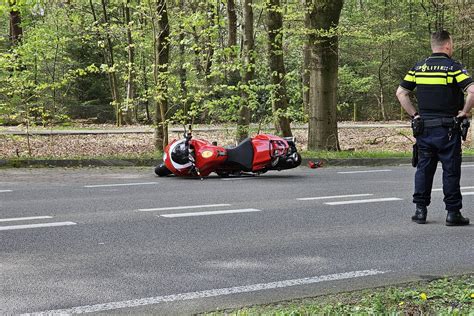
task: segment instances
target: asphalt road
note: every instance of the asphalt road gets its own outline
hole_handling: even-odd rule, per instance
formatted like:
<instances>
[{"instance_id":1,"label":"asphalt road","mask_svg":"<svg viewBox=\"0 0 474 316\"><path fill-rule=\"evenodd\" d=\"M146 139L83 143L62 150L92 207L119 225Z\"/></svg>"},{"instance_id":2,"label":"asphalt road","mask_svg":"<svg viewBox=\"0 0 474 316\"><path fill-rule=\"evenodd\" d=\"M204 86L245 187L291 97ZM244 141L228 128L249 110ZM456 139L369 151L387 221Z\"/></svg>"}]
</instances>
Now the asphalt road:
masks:
<instances>
[{"instance_id":1,"label":"asphalt road","mask_svg":"<svg viewBox=\"0 0 474 316\"><path fill-rule=\"evenodd\" d=\"M43 169L0 169L0 313L75 312L185 314L384 285L439 276L474 272L474 225L463 227L446 227L441 188L441 169L437 173L427 225L416 225L409 220L414 210L411 200L414 169L408 166L394 167L327 168L317 169L301 168L254 177L223 179L212 177L205 180L155 177L151 168ZM474 218L474 164L466 163L463 168L464 215Z\"/></svg>"}]
</instances>

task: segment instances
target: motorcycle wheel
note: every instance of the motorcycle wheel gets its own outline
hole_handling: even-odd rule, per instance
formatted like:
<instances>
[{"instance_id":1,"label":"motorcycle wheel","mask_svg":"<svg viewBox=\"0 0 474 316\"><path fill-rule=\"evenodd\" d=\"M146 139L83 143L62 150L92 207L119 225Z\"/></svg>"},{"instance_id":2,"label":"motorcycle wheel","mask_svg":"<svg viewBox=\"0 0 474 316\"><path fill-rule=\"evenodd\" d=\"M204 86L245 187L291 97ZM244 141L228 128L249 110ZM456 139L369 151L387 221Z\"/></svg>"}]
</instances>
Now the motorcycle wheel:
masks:
<instances>
[{"instance_id":1,"label":"motorcycle wheel","mask_svg":"<svg viewBox=\"0 0 474 316\"><path fill-rule=\"evenodd\" d=\"M162 177L170 175L172 172L163 164L158 165L160 166L155 167L155 173L160 177Z\"/></svg>"}]
</instances>

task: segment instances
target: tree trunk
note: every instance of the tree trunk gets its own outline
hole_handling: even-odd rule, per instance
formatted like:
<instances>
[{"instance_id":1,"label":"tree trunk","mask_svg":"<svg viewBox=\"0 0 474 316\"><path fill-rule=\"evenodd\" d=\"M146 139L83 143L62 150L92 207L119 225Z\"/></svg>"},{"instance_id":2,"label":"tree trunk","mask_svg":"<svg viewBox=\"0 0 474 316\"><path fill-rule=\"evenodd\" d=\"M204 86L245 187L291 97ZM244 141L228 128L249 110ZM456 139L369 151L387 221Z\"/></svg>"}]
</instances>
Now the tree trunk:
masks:
<instances>
[{"instance_id":1,"label":"tree trunk","mask_svg":"<svg viewBox=\"0 0 474 316\"><path fill-rule=\"evenodd\" d=\"M128 73L126 85L126 92L125 109L124 117L127 124L132 124L136 116L137 108L135 105L135 90L134 81L135 73L134 69L135 65L135 52L133 39L132 37L130 13L130 0L127 0L127 2L124 6L125 20L127 32L127 36L128 66Z\"/></svg>"},{"instance_id":2,"label":"tree trunk","mask_svg":"<svg viewBox=\"0 0 474 316\"><path fill-rule=\"evenodd\" d=\"M290 121L285 113L288 107L288 100L285 80L286 72L284 62L282 41L283 43L283 36L282 32L283 24L283 18L281 10L280 0L268 0L267 5L267 22L269 42L268 41L269 59L269 67L271 74L271 80L274 87L272 105L275 127L278 134L285 137L292 136Z\"/></svg>"},{"instance_id":3,"label":"tree trunk","mask_svg":"<svg viewBox=\"0 0 474 316\"><path fill-rule=\"evenodd\" d=\"M311 52L309 44L309 35L306 35L303 47L302 83L302 91L303 105L304 113L307 114L309 113L309 93L310 71L309 69L311 57ZM305 10L305 25L308 27L310 24L310 16L308 10ZM303 4L307 0L302 0Z\"/></svg>"},{"instance_id":4,"label":"tree trunk","mask_svg":"<svg viewBox=\"0 0 474 316\"><path fill-rule=\"evenodd\" d=\"M249 105L249 86L255 75L254 54L254 45L255 47L254 38L253 15L252 0L244 0L243 3L243 50L242 54L243 60L244 75L242 81L243 85L241 95L241 104L239 112L237 131L237 141L241 141L248 137L249 132L250 120L251 115Z\"/></svg>"},{"instance_id":5,"label":"tree trunk","mask_svg":"<svg viewBox=\"0 0 474 316\"><path fill-rule=\"evenodd\" d=\"M122 126L121 99L119 88L117 75L115 71L110 72L110 79L112 98L114 105L116 118L116 122L117 126ZM114 54L112 41L110 36L108 32L106 32L107 47L109 67L114 67ZM106 5L104 0L101 0L102 8L104 16L104 21L108 26L109 22Z\"/></svg>"},{"instance_id":6,"label":"tree trunk","mask_svg":"<svg viewBox=\"0 0 474 316\"><path fill-rule=\"evenodd\" d=\"M228 0L227 3L228 27L228 42L227 46L231 51L229 58L230 60L230 64L234 64L234 63L238 56L237 53L237 16L235 6L235 0ZM237 86L240 80L241 80L239 71L235 69L236 70L231 70L227 81L229 86Z\"/></svg>"},{"instance_id":7,"label":"tree trunk","mask_svg":"<svg viewBox=\"0 0 474 316\"><path fill-rule=\"evenodd\" d=\"M155 64L154 73L157 93L156 98L155 121L156 126L155 135L155 148L163 151L168 143L168 128L167 123L168 101L168 86L167 77L169 57L169 37L170 33L166 0L158 0L156 7L158 15L157 28L157 32L155 32Z\"/></svg>"},{"instance_id":8,"label":"tree trunk","mask_svg":"<svg viewBox=\"0 0 474 316\"><path fill-rule=\"evenodd\" d=\"M9 24L9 37L11 45L11 46L15 46L20 42L23 32L23 30L21 24L21 15L19 10L13 7L16 5L16 1L10 1L11 11L10 9Z\"/></svg>"},{"instance_id":9,"label":"tree trunk","mask_svg":"<svg viewBox=\"0 0 474 316\"><path fill-rule=\"evenodd\" d=\"M340 15L343 4L343 0L306 0L310 4L309 9L310 19L309 28L312 32L309 37L309 46L311 50L309 99L310 103L309 120L308 150L340 150L339 146L337 130L337 88L338 66L338 36L327 32L338 25Z\"/></svg>"},{"instance_id":10,"label":"tree trunk","mask_svg":"<svg viewBox=\"0 0 474 316\"><path fill-rule=\"evenodd\" d=\"M181 92L182 96L181 98L182 102L181 107L182 105L184 115L187 120L188 117L188 90L186 85L187 79L187 70L185 66L186 58L186 49L184 41L185 39L185 28L184 23L180 26L179 41L179 72L178 70ZM185 8L185 4L184 0L180 0L179 5L181 10L184 12ZM182 122L185 123L190 123L188 122Z\"/></svg>"}]
</instances>

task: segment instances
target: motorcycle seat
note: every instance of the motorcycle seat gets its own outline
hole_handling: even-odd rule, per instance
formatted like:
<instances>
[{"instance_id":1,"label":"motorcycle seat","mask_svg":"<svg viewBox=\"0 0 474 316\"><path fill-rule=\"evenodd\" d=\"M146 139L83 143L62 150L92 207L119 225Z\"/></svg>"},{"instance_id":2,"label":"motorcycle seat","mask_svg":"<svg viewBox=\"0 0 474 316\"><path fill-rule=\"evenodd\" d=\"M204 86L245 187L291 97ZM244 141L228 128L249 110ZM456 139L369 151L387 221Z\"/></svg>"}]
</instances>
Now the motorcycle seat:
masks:
<instances>
[{"instance_id":1,"label":"motorcycle seat","mask_svg":"<svg viewBox=\"0 0 474 316\"><path fill-rule=\"evenodd\" d=\"M230 165L237 165L243 171L249 172L252 171L253 161L254 155L254 151L252 143L251 138L247 138L234 148L227 148L227 160L226 162Z\"/></svg>"}]
</instances>

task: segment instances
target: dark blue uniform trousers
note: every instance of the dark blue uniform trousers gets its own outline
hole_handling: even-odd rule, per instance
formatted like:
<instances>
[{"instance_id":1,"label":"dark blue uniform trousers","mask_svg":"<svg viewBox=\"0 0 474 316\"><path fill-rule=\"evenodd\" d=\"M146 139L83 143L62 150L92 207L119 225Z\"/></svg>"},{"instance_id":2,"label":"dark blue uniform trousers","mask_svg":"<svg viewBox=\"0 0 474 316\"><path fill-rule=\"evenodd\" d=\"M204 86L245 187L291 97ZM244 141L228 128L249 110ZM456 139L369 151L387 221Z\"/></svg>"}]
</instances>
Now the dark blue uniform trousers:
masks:
<instances>
[{"instance_id":1,"label":"dark blue uniform trousers","mask_svg":"<svg viewBox=\"0 0 474 316\"><path fill-rule=\"evenodd\" d=\"M413 197L413 202L418 206L429 206L431 201L431 193L434 175L436 171L438 161L442 162L443 176L443 185L444 201L447 211L459 211L462 207L462 198L460 188L462 154L460 133L456 130L452 130L452 137L449 139L449 127L425 127L422 135L417 137L417 142L419 150L419 159L415 176L415 191Z\"/></svg>"}]
</instances>

